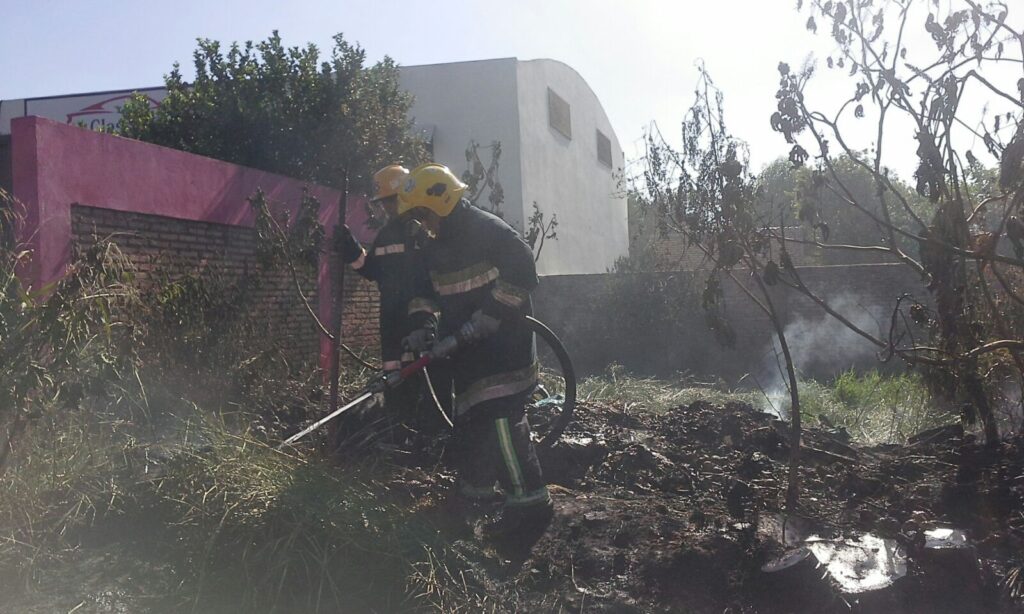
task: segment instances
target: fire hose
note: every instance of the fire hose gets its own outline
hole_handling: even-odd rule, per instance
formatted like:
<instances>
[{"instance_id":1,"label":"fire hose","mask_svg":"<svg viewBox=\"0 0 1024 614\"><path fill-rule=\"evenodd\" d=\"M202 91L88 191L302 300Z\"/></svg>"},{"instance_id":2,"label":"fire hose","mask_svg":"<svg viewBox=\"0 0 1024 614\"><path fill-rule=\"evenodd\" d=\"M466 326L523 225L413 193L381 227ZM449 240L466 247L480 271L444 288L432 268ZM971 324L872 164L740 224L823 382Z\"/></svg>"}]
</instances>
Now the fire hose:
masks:
<instances>
[{"instance_id":1,"label":"fire hose","mask_svg":"<svg viewBox=\"0 0 1024 614\"><path fill-rule=\"evenodd\" d=\"M432 353L426 353L399 371L388 376L381 375L376 377L369 382L362 393L353 400L285 440L279 447L290 445L351 409L360 405L378 393L397 386L417 373L424 372L430 394L437 408L442 414L447 423L452 427L452 421L442 409L426 370L430 363L437 359ZM541 447L551 447L557 442L572 419L576 401L576 381L574 369L569 355L561 341L551 329L535 318L528 316L523 316L533 333L543 339L558 360L562 376L565 381L565 392L561 410L556 418L551 422L550 427L539 443Z\"/></svg>"},{"instance_id":2,"label":"fire hose","mask_svg":"<svg viewBox=\"0 0 1024 614\"><path fill-rule=\"evenodd\" d=\"M551 424L550 428L545 436L540 440L540 446L544 448L550 448L557 442L572 419L576 403L577 385L575 373L571 359L564 345L555 333L548 327L540 321L527 315L526 320L535 334L544 340L553 353L558 361L565 388L561 411Z\"/></svg>"}]
</instances>

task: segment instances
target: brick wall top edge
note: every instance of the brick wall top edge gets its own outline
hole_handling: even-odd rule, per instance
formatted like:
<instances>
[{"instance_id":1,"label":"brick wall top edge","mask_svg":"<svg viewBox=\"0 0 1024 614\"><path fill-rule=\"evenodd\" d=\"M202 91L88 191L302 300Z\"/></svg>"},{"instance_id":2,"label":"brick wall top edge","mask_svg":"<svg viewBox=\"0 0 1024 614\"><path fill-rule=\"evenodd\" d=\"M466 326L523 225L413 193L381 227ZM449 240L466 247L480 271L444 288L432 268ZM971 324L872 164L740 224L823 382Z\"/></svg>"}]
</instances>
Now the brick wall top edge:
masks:
<instances>
[{"instance_id":1,"label":"brick wall top edge","mask_svg":"<svg viewBox=\"0 0 1024 614\"><path fill-rule=\"evenodd\" d=\"M225 229L234 229L238 228L251 229L251 228L242 224L233 224L215 221L196 220L164 214L141 212L128 212L75 202L71 206L73 210L77 208L90 209L103 214L108 213L116 215L121 221L127 216L138 216L143 219L159 218L159 219L174 223L188 223L187 228L193 228L196 226L214 226Z\"/></svg>"},{"instance_id":2,"label":"brick wall top edge","mask_svg":"<svg viewBox=\"0 0 1024 614\"><path fill-rule=\"evenodd\" d=\"M296 182L305 184L314 190L323 190L331 193L336 199L341 191L329 186L324 186L310 182L305 182L281 174L232 163L206 156L191 153L168 147L115 135L111 135L37 116L29 116L13 119L11 124L29 122L34 123L39 127L57 132L70 131L80 131L99 138L112 138L138 148L155 148L161 150L162 155L184 159L195 158L202 158L207 164L232 169L237 168L255 172L275 180L283 182Z\"/></svg>"},{"instance_id":3,"label":"brick wall top edge","mask_svg":"<svg viewBox=\"0 0 1024 614\"><path fill-rule=\"evenodd\" d=\"M546 280L584 280L590 278L596 279L601 277L614 276L639 276L670 277L676 275L691 275L708 272L708 269L691 269L687 270L663 271L617 272L594 274L576 274L548 275L539 277L542 283ZM811 273L820 270L833 270L837 269L858 270L877 270L881 268L906 268L908 274L917 274L901 263L852 263L850 264L813 265L797 266L796 270ZM736 268L732 272L745 275L749 270Z\"/></svg>"}]
</instances>

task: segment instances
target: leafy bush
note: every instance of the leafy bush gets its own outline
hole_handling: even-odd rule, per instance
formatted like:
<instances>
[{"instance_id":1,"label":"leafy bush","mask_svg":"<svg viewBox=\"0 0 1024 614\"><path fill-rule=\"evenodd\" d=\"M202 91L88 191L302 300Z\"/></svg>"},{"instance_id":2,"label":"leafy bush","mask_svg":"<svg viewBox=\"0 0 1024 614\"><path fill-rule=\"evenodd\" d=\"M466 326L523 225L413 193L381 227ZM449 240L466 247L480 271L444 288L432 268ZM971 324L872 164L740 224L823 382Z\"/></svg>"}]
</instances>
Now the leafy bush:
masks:
<instances>
[{"instance_id":1,"label":"leafy bush","mask_svg":"<svg viewBox=\"0 0 1024 614\"><path fill-rule=\"evenodd\" d=\"M138 300L131 283L132 275L126 259L113 244L99 244L78 256L77 263L60 282L50 287L35 289L26 288L16 273L26 263L27 253L0 249L0 361L5 366L0 372L0 423L5 427L6 437L0 449L0 476L20 434L42 416L58 410L75 408L87 394L103 394L108 383L121 379L135 367L134 352L138 330L119 316Z\"/></svg>"},{"instance_id":2,"label":"leafy bush","mask_svg":"<svg viewBox=\"0 0 1024 614\"><path fill-rule=\"evenodd\" d=\"M342 187L347 179L356 186L368 188L371 174L384 165L402 160L412 165L423 156L422 146L407 115L413 99L399 86L397 65L389 57L368 66L364 49L336 34L329 54L323 55L315 45L286 48L276 30L265 42L224 45L217 41L201 38L193 55L195 80L186 83L176 63L165 79L167 95L155 109L147 98L138 94L124 105L120 127L121 135L326 185Z\"/></svg>"},{"instance_id":3,"label":"leafy bush","mask_svg":"<svg viewBox=\"0 0 1024 614\"><path fill-rule=\"evenodd\" d=\"M390 611L406 606L408 579L428 548L434 557L448 555L414 505L388 504L389 467L345 469L313 461L313 454L277 451L266 442L316 408L323 389L319 372L294 368L277 357L257 315L247 307L255 279L232 280L212 271L176 277L158 274L140 291L130 265L114 244L99 242L78 257L67 277L45 293L26 290L14 272L25 255L4 251L0 300L0 351L6 368L0 373L1 419L9 434L3 451L10 468L0 483L0 594L15 611L67 611L86 602L65 588L67 578L80 576L86 590L117 591L117 606L135 610L177 610ZM135 579L120 587L118 576Z\"/></svg>"}]
</instances>

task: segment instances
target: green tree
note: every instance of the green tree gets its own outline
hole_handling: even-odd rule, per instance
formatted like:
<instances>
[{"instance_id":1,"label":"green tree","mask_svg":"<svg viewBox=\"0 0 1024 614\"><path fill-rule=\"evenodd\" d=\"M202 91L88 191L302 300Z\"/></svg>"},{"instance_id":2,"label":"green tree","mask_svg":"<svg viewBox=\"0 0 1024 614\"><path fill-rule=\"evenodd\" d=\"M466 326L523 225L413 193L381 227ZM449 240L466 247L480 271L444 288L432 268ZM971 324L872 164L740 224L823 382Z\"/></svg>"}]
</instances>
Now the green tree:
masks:
<instances>
[{"instance_id":1,"label":"green tree","mask_svg":"<svg viewBox=\"0 0 1024 614\"><path fill-rule=\"evenodd\" d=\"M422 143L415 137L407 116L412 97L399 88L397 65L389 58L367 67L365 51L336 34L330 56L322 61L316 45L285 48L276 30L265 42L233 43L225 53L220 42L200 38L194 56L195 80L186 84L177 63L165 80L169 95L153 110L139 95L128 101L122 110L120 135L330 186L344 187L346 177L354 188L368 189L372 172L392 162L416 163L423 158Z\"/></svg>"},{"instance_id":2,"label":"green tree","mask_svg":"<svg viewBox=\"0 0 1024 614\"><path fill-rule=\"evenodd\" d=\"M682 121L682 148L678 150L670 145L657 133L647 135L643 177L632 185L632 197L655 222L662 233L678 233L688 246L700 251L710 265L701 299L708 325L724 345L735 345L736 336L727 317L723 279L731 281L768 319L780 347L790 398L790 451L788 485L786 496L787 507L792 511L798 503L801 441L801 413L796 371L780 311L770 287L778 284L784 271L794 270L784 239L765 224L765 212L758 209L757 178L750 173L746 145L729 132L724 118L722 93L716 88L707 72L701 67L695 102Z\"/></svg>"},{"instance_id":3,"label":"green tree","mask_svg":"<svg viewBox=\"0 0 1024 614\"><path fill-rule=\"evenodd\" d=\"M885 226L846 204L845 196L835 187L840 184L853 195L855 200L880 217L881 205L874 176L853 158L844 154L837 157L833 163L836 179L812 169L794 165L786 158L779 158L762 170L758 177L758 215L767 226L804 226L802 237L791 233L786 238L787 242L809 245L821 264L846 264L866 262L896 262L888 251L874 249L887 235ZM897 178L892 178L892 186L909 204L912 215L901 209L891 213L893 224L908 231L913 231L915 220L930 216L935 211L931 203ZM911 249L912 243L900 234L896 238L903 249Z\"/></svg>"}]
</instances>

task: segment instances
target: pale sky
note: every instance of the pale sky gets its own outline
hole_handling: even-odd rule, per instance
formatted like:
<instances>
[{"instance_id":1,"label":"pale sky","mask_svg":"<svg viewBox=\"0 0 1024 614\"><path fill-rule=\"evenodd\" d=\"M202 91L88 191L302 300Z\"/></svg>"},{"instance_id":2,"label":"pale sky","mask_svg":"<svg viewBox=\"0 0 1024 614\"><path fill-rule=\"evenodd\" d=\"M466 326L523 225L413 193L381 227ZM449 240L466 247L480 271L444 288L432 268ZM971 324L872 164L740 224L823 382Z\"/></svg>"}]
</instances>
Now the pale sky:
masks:
<instances>
[{"instance_id":1,"label":"pale sky","mask_svg":"<svg viewBox=\"0 0 1024 614\"><path fill-rule=\"evenodd\" d=\"M188 78L196 37L208 37L225 42L264 39L277 28L288 46L316 42L326 53L333 33L340 32L365 48L371 60L388 54L401 64L408 65L513 56L520 59L553 58L569 64L585 78L602 102L628 158L637 156L643 130L655 121L665 135L676 135L680 119L693 100L697 61L703 61L726 96L727 120L733 132L750 143L755 168L789 151L780 135L769 129L780 60L798 66L812 53L821 59L833 49L825 35L814 36L805 29L806 16L795 11L795 0L613 0L569 1L547 0L416 2L353 0L186 0L147 2L119 0L0 0L0 99L6 99L159 85L174 61L179 61ZM815 91L825 100L840 100L854 84L835 73L822 75Z\"/></svg>"}]
</instances>

